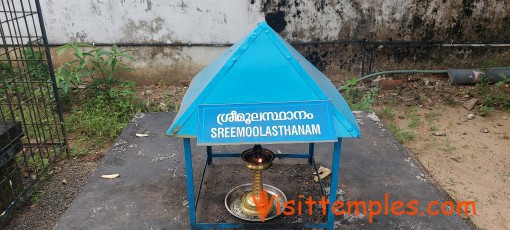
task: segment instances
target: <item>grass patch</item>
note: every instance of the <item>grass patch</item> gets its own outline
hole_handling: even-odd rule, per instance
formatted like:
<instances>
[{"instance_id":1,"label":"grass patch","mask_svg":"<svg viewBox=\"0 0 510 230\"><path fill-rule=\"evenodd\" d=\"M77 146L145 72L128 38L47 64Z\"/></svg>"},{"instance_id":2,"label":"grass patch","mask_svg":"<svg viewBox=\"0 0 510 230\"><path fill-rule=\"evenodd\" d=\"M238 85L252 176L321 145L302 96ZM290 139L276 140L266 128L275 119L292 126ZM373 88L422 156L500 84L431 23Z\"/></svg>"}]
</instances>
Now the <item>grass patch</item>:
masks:
<instances>
[{"instance_id":1,"label":"grass patch","mask_svg":"<svg viewBox=\"0 0 510 230\"><path fill-rule=\"evenodd\" d=\"M410 109L412 110L407 111L406 114L406 118L407 116L410 120L409 125L408 123L408 128L413 129L414 129L418 128L421 124L420 118L418 116L416 112L417 112L416 106Z\"/></svg>"},{"instance_id":2,"label":"grass patch","mask_svg":"<svg viewBox=\"0 0 510 230\"><path fill-rule=\"evenodd\" d=\"M448 123L447 127L448 129L452 129L453 127L453 122L451 119Z\"/></svg>"},{"instance_id":3,"label":"grass patch","mask_svg":"<svg viewBox=\"0 0 510 230\"><path fill-rule=\"evenodd\" d=\"M74 158L81 157L87 155L88 153L85 149L79 148L71 148L70 151L70 155Z\"/></svg>"},{"instance_id":4,"label":"grass patch","mask_svg":"<svg viewBox=\"0 0 510 230\"><path fill-rule=\"evenodd\" d=\"M380 117L386 119L394 119L396 115L395 114L391 105L388 105L383 108L375 111L378 117Z\"/></svg>"},{"instance_id":5,"label":"grass patch","mask_svg":"<svg viewBox=\"0 0 510 230\"><path fill-rule=\"evenodd\" d=\"M30 203L36 203L44 194L44 192L40 190L34 190L31 194L30 199L29 197Z\"/></svg>"},{"instance_id":6,"label":"grass patch","mask_svg":"<svg viewBox=\"0 0 510 230\"><path fill-rule=\"evenodd\" d=\"M79 107L73 108L71 114L67 120L68 126L70 130L86 137L94 137L95 141L106 141L111 140L118 136L132 118L133 114L141 111L141 102L134 94L131 88L135 85L126 84L120 89L116 89L123 92L117 92L107 95L99 95L98 97L89 99Z\"/></svg>"},{"instance_id":7,"label":"grass patch","mask_svg":"<svg viewBox=\"0 0 510 230\"><path fill-rule=\"evenodd\" d=\"M440 112L432 111L434 112L426 113L425 114L425 118L427 122L432 123L435 121L439 120L440 116L441 118L441 114Z\"/></svg>"},{"instance_id":8,"label":"grass patch","mask_svg":"<svg viewBox=\"0 0 510 230\"><path fill-rule=\"evenodd\" d=\"M419 117L415 116L411 116L410 119L411 120L408 125L409 128L411 129L415 129L420 126L420 122L421 124Z\"/></svg>"},{"instance_id":9,"label":"grass patch","mask_svg":"<svg viewBox=\"0 0 510 230\"><path fill-rule=\"evenodd\" d=\"M33 177L37 175L41 176L41 180L46 176L40 173L50 164L50 162L51 156L48 156L46 152L44 150L36 149L32 149L34 150L33 154L27 154L26 158L21 154L17 154L16 157L17 162L18 160L18 165L21 166L21 170L26 173L30 173ZM50 150L49 154L53 156L53 151Z\"/></svg>"},{"instance_id":10,"label":"grass patch","mask_svg":"<svg viewBox=\"0 0 510 230\"><path fill-rule=\"evenodd\" d=\"M423 150L428 150L435 147L436 145L437 147L437 142L434 140L428 140L424 143L423 148Z\"/></svg>"},{"instance_id":11,"label":"grass patch","mask_svg":"<svg viewBox=\"0 0 510 230\"><path fill-rule=\"evenodd\" d=\"M456 150L456 147L452 146L451 140L447 138L446 140L445 138L444 145L440 147L439 146L439 150L440 150L446 153L447 154L449 154L453 153L454 150Z\"/></svg>"},{"instance_id":12,"label":"grass patch","mask_svg":"<svg viewBox=\"0 0 510 230\"><path fill-rule=\"evenodd\" d=\"M389 123L388 128L399 142L402 144L406 143L414 139L415 138L415 134L413 132L401 129L397 126L394 124L390 124Z\"/></svg>"}]
</instances>

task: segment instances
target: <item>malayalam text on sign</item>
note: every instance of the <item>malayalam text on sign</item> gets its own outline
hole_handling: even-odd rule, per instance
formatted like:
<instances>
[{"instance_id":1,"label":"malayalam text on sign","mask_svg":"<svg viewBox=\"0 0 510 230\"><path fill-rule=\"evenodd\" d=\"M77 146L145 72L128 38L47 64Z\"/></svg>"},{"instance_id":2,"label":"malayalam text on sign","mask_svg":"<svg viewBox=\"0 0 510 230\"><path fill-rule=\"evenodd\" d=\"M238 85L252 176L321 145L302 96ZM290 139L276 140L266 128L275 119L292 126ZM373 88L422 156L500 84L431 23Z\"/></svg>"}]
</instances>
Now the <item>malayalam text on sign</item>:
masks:
<instances>
[{"instance_id":1,"label":"malayalam text on sign","mask_svg":"<svg viewBox=\"0 0 510 230\"><path fill-rule=\"evenodd\" d=\"M276 103L246 104L210 105L199 105L199 127L197 141L199 145L243 144L252 143L295 143L318 142L332 142L336 141L333 119L333 107L330 101L309 101L305 102Z\"/></svg>"}]
</instances>

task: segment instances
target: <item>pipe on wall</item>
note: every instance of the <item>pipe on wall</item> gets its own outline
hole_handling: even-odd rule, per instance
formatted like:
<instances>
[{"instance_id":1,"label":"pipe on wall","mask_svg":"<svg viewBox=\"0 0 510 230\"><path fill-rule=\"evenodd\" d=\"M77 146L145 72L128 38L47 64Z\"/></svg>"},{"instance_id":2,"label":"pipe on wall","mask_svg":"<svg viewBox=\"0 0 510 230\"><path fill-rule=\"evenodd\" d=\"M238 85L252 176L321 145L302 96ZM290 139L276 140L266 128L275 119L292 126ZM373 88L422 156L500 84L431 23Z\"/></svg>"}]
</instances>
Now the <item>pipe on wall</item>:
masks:
<instances>
[{"instance_id":1,"label":"pipe on wall","mask_svg":"<svg viewBox=\"0 0 510 230\"><path fill-rule=\"evenodd\" d=\"M489 83L494 83L508 79L510 79L510 67L498 67L496 68L490 68L485 71L477 69L448 69L448 75L450 84L473 84L479 82L483 78L487 76Z\"/></svg>"},{"instance_id":2,"label":"pipe on wall","mask_svg":"<svg viewBox=\"0 0 510 230\"><path fill-rule=\"evenodd\" d=\"M362 43L365 45L372 45L376 47L425 47L429 46L442 47L510 47L510 41L500 41L480 42L460 41L456 42L436 41L380 41L358 40L335 40L331 41L290 41L290 45L314 45L337 44L345 44ZM97 46L111 46L115 45L120 46L134 46L132 47L141 46L176 46L191 47L195 46L212 47L229 47L233 45L232 43L161 43L130 43L132 42L124 43L97 43L91 42L90 44ZM60 46L65 45L68 43L53 43L48 46Z\"/></svg>"}]
</instances>

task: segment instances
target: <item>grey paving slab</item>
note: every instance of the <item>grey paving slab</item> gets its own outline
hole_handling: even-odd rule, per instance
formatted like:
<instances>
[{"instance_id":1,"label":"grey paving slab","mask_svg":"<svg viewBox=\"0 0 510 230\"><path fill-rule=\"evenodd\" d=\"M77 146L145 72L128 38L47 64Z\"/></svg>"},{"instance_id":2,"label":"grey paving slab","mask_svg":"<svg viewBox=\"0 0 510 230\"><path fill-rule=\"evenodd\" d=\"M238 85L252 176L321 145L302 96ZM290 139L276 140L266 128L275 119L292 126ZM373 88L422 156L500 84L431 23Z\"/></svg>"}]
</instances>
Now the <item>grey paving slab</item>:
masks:
<instances>
[{"instance_id":1,"label":"grey paving slab","mask_svg":"<svg viewBox=\"0 0 510 230\"><path fill-rule=\"evenodd\" d=\"M182 140L164 135L175 114L171 113L146 113L137 115L115 142L85 187L76 198L54 229L189 229ZM362 139L347 139L343 140L340 173L340 183L339 198L346 201L362 201L377 200L383 202L387 193L390 203L397 200L406 202L417 199L419 212L425 211L428 202L435 200L440 202L448 200L447 196L433 184L428 175L386 129L372 112L355 114L362 130ZM207 169L198 211L199 221L214 221L243 222L229 215L224 206L224 197L229 190L238 185L248 183L252 174L242 167L240 159L215 159L212 166ZM367 216L349 217L338 215L336 225L340 229L470 229L470 225L458 216L434 216L418 214L414 216L381 215L374 217L373 223L369 223ZM312 179L312 170L305 160L287 159L277 159L271 169L264 173L264 182L279 187L290 199L299 199L298 195L320 197L320 191ZM195 186L197 190L205 159L205 147L196 147L192 140ZM330 168L332 144L316 144L316 159L318 164ZM294 144L292 145L263 145L276 152L306 152L306 144ZM279 223L301 221L321 221L321 216L301 216L279 217L273 221ZM213 148L218 152L239 152L253 146L226 146ZM102 179L100 175L120 173L118 179ZM149 137L138 137L134 134L148 132ZM328 187L328 178L324 184Z\"/></svg>"}]
</instances>

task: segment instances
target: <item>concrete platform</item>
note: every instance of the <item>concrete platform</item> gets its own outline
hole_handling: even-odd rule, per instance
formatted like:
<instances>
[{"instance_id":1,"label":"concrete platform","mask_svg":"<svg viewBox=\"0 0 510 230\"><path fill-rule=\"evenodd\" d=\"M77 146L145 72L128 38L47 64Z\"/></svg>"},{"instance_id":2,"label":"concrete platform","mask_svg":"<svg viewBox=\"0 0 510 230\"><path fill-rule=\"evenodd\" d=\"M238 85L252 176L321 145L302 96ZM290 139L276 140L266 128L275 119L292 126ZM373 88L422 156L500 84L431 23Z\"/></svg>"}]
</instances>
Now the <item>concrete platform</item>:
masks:
<instances>
[{"instance_id":1,"label":"concrete platform","mask_svg":"<svg viewBox=\"0 0 510 230\"><path fill-rule=\"evenodd\" d=\"M137 115L115 142L90 180L60 220L54 229L189 229L182 140L164 135L175 114L165 113L148 113ZM378 200L384 204L384 196L388 194L389 202L400 200L404 202L418 200L419 215L381 215L374 217L373 223L369 223L367 216L337 216L336 227L343 229L471 229L469 225L459 216L429 215L421 215L421 211L425 211L429 201L444 201L449 199L431 181L428 175L384 127L373 113L365 112L356 115L362 131L362 139L347 139L343 140L340 173L340 187L337 192L339 199L347 201L361 201ZM252 173L242 167L241 159L223 159L215 158L211 167L207 169L203 191L198 206L198 218L199 222L212 221L243 222L229 215L224 205L224 198L227 192L235 186L249 182ZM264 173L264 182L278 187L291 199L299 200L298 195L311 196L320 200L320 191L312 178L312 168L306 164L306 159L277 159L271 169ZM199 181L205 162L205 147L197 147L193 141L195 188L198 189ZM321 215L307 216L307 206L303 205L304 214L300 216L281 216L272 221L279 223L313 221L326 221ZM332 144L316 144L316 160L318 164L330 168ZM305 153L307 145L263 145L276 152L293 153ZM239 152L253 146L229 146L215 149L214 151ZM121 174L118 179L101 179L102 174ZM136 137L136 133L148 132L149 137Z\"/></svg>"}]
</instances>

